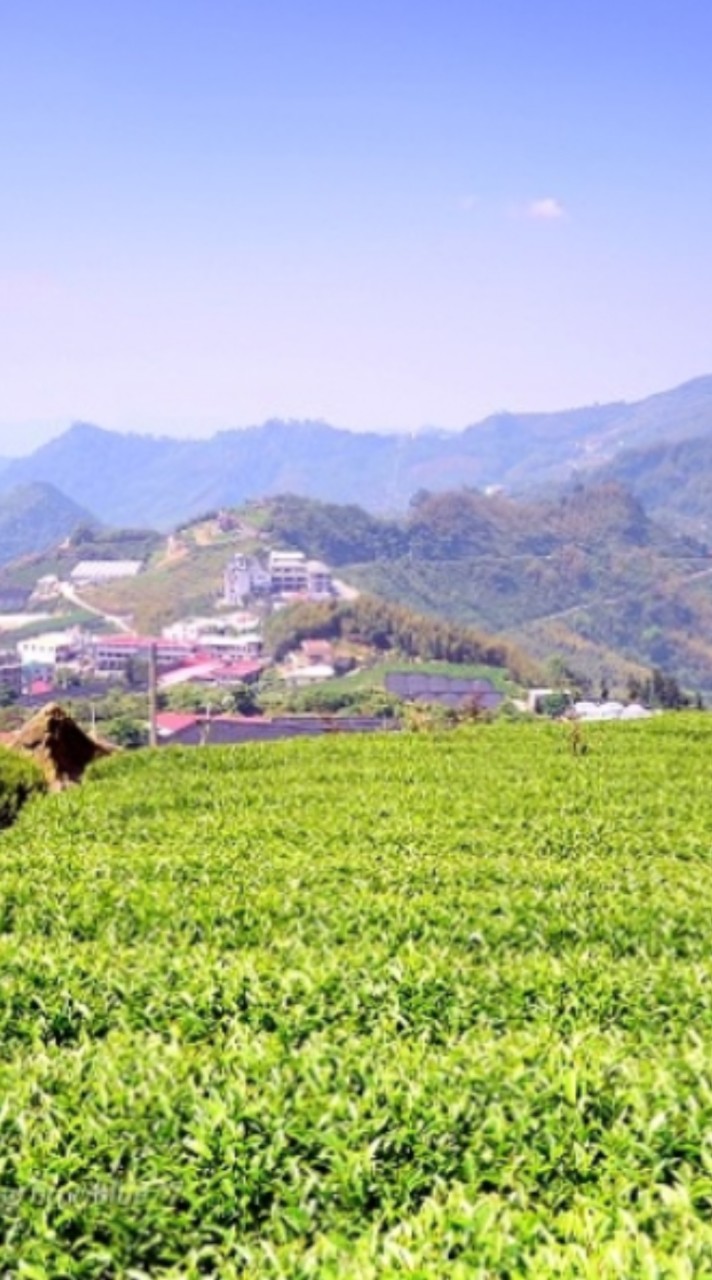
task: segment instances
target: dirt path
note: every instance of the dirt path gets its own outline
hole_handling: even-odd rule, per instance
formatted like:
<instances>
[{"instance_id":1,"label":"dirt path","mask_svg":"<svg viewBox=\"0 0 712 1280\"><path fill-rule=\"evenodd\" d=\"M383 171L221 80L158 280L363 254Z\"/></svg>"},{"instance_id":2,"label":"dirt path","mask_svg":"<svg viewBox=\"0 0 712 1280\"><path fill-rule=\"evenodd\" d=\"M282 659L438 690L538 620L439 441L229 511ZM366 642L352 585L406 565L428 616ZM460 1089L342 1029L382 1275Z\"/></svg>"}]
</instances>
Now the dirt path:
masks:
<instances>
[{"instance_id":1,"label":"dirt path","mask_svg":"<svg viewBox=\"0 0 712 1280\"><path fill-rule=\"evenodd\" d=\"M62 596L77 607L103 619L112 625L118 630L127 634L133 634L133 627L126 622L123 618L117 615L110 614L91 604L81 597L69 583L60 583L60 591Z\"/></svg>"}]
</instances>

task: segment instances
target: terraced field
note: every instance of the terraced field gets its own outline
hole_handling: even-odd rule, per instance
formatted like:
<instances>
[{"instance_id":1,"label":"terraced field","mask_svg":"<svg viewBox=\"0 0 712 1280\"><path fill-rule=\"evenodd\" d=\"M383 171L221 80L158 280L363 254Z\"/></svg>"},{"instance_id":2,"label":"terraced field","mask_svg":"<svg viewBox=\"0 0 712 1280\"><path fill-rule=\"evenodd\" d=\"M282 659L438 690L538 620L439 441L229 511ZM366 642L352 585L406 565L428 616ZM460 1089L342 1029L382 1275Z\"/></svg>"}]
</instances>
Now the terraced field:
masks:
<instances>
[{"instance_id":1,"label":"terraced field","mask_svg":"<svg viewBox=\"0 0 712 1280\"><path fill-rule=\"evenodd\" d=\"M701 716L590 727L582 755L559 726L482 725L437 736L332 737L249 748L142 753L105 762L81 790L30 802L16 826L0 837L0 1274L37 1280L232 1277L474 1277L712 1277L712 722Z\"/></svg>"}]
</instances>

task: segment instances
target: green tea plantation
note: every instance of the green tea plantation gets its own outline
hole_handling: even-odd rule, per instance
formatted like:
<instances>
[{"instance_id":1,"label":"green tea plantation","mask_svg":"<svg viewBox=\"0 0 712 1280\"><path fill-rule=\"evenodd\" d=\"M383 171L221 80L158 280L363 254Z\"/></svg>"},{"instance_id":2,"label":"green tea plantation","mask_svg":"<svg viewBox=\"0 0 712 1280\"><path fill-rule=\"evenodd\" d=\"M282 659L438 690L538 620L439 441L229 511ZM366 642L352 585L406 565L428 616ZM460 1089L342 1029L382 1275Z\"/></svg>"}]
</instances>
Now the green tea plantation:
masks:
<instances>
[{"instance_id":1,"label":"green tea plantation","mask_svg":"<svg viewBox=\"0 0 712 1280\"><path fill-rule=\"evenodd\" d=\"M28 1280L307 1279L558 1277L626 1280L712 1276L712 717L693 715L589 727L582 743L559 725L486 724L435 735L334 736L254 747L146 752L106 760L72 792L29 800L15 825L0 836L0 1276Z\"/></svg>"}]
</instances>

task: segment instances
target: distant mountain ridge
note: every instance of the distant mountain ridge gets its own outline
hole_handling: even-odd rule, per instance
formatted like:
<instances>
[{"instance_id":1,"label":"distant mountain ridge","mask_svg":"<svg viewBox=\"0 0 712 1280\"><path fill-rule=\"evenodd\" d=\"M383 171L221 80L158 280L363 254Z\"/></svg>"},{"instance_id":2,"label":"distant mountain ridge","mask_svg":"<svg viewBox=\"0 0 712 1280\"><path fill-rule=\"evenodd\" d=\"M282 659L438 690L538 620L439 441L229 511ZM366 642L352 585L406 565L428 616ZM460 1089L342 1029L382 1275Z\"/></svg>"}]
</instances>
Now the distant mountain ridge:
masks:
<instances>
[{"instance_id":1,"label":"distant mountain ridge","mask_svg":"<svg viewBox=\"0 0 712 1280\"><path fill-rule=\"evenodd\" d=\"M701 537L712 540L712 436L699 436L694 438L653 444L644 448L626 449L593 473L594 480L605 482L610 480L622 483L642 501L648 511L657 519Z\"/></svg>"},{"instance_id":2,"label":"distant mountain ridge","mask_svg":"<svg viewBox=\"0 0 712 1280\"><path fill-rule=\"evenodd\" d=\"M0 491L35 481L52 483L73 500L98 512L103 520L114 525L149 525L164 529L216 507L236 505L248 498L284 492L340 503L357 503L375 512L402 512L418 489L441 491L457 486L502 487L515 494L549 486L613 463L622 451L676 443L698 437L712 440L712 376L703 377L635 403L618 403L546 413L497 414L456 433L434 429L406 435L346 431L321 422L269 421L260 426L224 431L204 441L118 433L80 423L31 454L0 466Z\"/></svg>"},{"instance_id":3,"label":"distant mountain ridge","mask_svg":"<svg viewBox=\"0 0 712 1280\"><path fill-rule=\"evenodd\" d=\"M52 484L33 483L16 487L0 496L0 564L9 563L19 557L44 551L69 535L80 525L98 526L98 521L91 513L58 491Z\"/></svg>"}]
</instances>

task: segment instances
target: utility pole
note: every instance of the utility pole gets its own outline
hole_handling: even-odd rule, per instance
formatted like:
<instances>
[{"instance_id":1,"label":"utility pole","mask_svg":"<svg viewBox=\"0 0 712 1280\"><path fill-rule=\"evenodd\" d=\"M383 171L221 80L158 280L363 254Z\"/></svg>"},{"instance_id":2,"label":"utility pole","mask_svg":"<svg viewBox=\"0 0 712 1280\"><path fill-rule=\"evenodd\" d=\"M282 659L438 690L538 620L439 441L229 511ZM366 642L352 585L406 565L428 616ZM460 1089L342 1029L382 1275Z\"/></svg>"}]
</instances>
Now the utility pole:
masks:
<instances>
[{"instance_id":1,"label":"utility pole","mask_svg":"<svg viewBox=\"0 0 712 1280\"><path fill-rule=\"evenodd\" d=\"M149 745L154 749L157 745L157 646L155 642L151 642L149 650L148 683L149 723Z\"/></svg>"}]
</instances>

